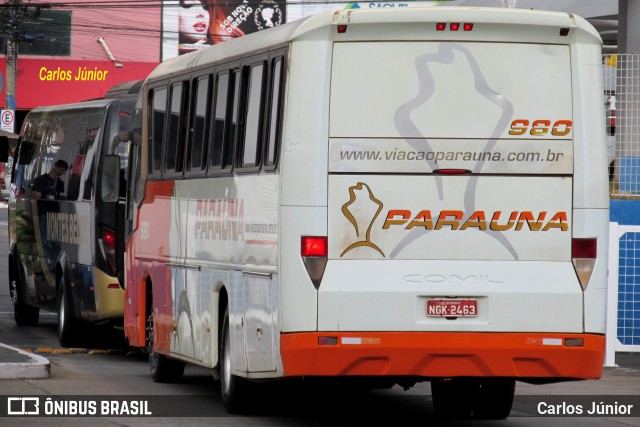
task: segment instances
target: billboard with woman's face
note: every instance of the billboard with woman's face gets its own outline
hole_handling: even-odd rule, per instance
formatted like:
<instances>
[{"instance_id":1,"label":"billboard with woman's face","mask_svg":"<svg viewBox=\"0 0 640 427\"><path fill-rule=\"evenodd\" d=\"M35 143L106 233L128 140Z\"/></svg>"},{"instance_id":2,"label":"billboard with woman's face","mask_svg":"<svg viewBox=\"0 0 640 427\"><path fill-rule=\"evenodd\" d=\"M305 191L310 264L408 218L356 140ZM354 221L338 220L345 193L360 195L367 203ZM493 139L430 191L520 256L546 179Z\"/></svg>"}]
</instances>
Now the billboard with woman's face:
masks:
<instances>
[{"instance_id":1,"label":"billboard with woman's face","mask_svg":"<svg viewBox=\"0 0 640 427\"><path fill-rule=\"evenodd\" d=\"M285 22L286 14L285 10L286 0L231 0L223 2L214 0L173 0L163 2L163 39L162 60L193 51L209 45L220 43L233 38L279 25Z\"/></svg>"},{"instance_id":2,"label":"billboard with woman's face","mask_svg":"<svg viewBox=\"0 0 640 427\"><path fill-rule=\"evenodd\" d=\"M287 6L286 0L169 0L163 2L163 39L162 60L167 59L240 36L273 27L321 12L345 9L374 8L395 8L425 6L434 6L448 2L448 0L415 0L395 2L379 2L375 1L361 2L342 2L333 0L306 2L292 2Z\"/></svg>"},{"instance_id":3,"label":"billboard with woman's face","mask_svg":"<svg viewBox=\"0 0 640 427\"><path fill-rule=\"evenodd\" d=\"M200 46L208 44L208 33L210 20L208 11L203 4L201 0L181 0L178 16L179 30L178 37L179 51L189 51L198 49Z\"/></svg>"}]
</instances>

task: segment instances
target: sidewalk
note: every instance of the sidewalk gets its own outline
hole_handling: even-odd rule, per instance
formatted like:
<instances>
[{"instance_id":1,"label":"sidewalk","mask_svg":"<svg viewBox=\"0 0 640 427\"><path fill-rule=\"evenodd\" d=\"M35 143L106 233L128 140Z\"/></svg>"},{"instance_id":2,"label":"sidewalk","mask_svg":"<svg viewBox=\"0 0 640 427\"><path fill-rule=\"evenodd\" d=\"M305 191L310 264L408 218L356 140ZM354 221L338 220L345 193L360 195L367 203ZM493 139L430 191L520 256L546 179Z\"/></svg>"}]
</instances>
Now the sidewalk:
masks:
<instances>
[{"instance_id":1,"label":"sidewalk","mask_svg":"<svg viewBox=\"0 0 640 427\"><path fill-rule=\"evenodd\" d=\"M50 364L49 360L41 356L23 351L19 349L0 343L0 379L42 379L50 377Z\"/></svg>"},{"instance_id":2,"label":"sidewalk","mask_svg":"<svg viewBox=\"0 0 640 427\"><path fill-rule=\"evenodd\" d=\"M616 365L620 367L638 369L640 370L640 353L622 352L617 352L616 354L615 361Z\"/></svg>"}]
</instances>

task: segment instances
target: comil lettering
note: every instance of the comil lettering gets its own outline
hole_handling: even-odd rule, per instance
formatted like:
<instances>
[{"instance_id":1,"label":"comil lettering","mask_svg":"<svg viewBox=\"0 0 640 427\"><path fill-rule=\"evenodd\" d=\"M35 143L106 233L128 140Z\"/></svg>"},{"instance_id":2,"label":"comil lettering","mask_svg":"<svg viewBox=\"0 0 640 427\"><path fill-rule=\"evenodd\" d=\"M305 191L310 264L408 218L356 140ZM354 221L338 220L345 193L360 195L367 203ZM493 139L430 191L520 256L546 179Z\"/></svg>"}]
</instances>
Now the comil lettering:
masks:
<instances>
[{"instance_id":1,"label":"comil lettering","mask_svg":"<svg viewBox=\"0 0 640 427\"><path fill-rule=\"evenodd\" d=\"M409 210L389 210L382 229L388 229L393 226L399 226L409 230L416 228L423 228L427 230L439 230L443 229L458 230L476 229L481 230L506 231L511 229L518 231L525 229L532 231L548 231L552 229L558 229L562 231L569 231L567 212L557 212L553 214L543 211L536 214L530 211L513 211L507 214L500 211L489 213L482 211L476 211L465 217L465 211L457 210L446 210L433 214L431 210L422 210L415 214Z\"/></svg>"}]
</instances>

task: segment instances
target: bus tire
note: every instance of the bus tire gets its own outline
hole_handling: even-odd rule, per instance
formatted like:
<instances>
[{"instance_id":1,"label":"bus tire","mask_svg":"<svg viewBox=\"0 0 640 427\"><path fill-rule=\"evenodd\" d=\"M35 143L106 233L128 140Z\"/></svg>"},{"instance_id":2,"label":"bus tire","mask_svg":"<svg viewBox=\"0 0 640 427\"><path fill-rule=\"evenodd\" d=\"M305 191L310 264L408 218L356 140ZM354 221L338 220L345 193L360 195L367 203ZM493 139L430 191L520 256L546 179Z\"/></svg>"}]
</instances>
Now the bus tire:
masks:
<instances>
[{"instance_id":1,"label":"bus tire","mask_svg":"<svg viewBox=\"0 0 640 427\"><path fill-rule=\"evenodd\" d=\"M39 308L34 306L28 305L25 301L23 294L22 284L19 280L15 267L10 266L9 277L9 294L13 304L14 314L14 320L17 326L37 326L39 319Z\"/></svg>"},{"instance_id":2,"label":"bus tire","mask_svg":"<svg viewBox=\"0 0 640 427\"><path fill-rule=\"evenodd\" d=\"M149 363L151 376L154 382L163 383L172 383L179 382L183 376L185 367L185 363L181 361L169 358L159 353L154 350L155 335L155 331L152 312L147 316L147 350L149 357Z\"/></svg>"},{"instance_id":3,"label":"bus tire","mask_svg":"<svg viewBox=\"0 0 640 427\"><path fill-rule=\"evenodd\" d=\"M58 326L57 329L59 342L64 347L71 347L77 344L78 339L79 325L74 313L73 305L71 296L66 286L66 282L63 275L60 279L58 286L57 311Z\"/></svg>"},{"instance_id":4,"label":"bus tire","mask_svg":"<svg viewBox=\"0 0 640 427\"><path fill-rule=\"evenodd\" d=\"M434 411L439 418L448 419L467 419L471 417L476 392L478 385L476 382L460 379L445 380L439 379L431 381L431 388Z\"/></svg>"},{"instance_id":5,"label":"bus tire","mask_svg":"<svg viewBox=\"0 0 640 427\"><path fill-rule=\"evenodd\" d=\"M246 411L248 403L250 400L250 383L242 378L232 374L231 369L232 359L230 341L229 312L227 307L225 312L220 334L219 354L220 374L220 379L222 402L227 412L231 414L238 414Z\"/></svg>"},{"instance_id":6,"label":"bus tire","mask_svg":"<svg viewBox=\"0 0 640 427\"><path fill-rule=\"evenodd\" d=\"M510 414L513 402L515 391L515 380L511 379L499 379L489 382L482 382L478 391L477 396L474 402L474 406L473 410L475 418L496 420L501 419L506 419Z\"/></svg>"}]
</instances>

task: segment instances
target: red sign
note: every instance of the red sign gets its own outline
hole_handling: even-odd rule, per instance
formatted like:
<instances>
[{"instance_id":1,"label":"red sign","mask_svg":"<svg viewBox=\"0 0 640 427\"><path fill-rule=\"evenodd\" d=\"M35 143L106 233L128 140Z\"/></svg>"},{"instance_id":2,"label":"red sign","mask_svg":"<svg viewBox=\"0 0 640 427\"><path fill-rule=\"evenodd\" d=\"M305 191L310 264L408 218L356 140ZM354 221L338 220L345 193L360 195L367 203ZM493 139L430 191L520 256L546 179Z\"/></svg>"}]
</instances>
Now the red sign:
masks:
<instances>
[{"instance_id":1,"label":"red sign","mask_svg":"<svg viewBox=\"0 0 640 427\"><path fill-rule=\"evenodd\" d=\"M124 82L145 79L158 64L147 62L124 62L121 67L117 67L113 61L54 60L44 59L36 59L21 57L18 61L16 84L16 109L30 109L38 106L55 105L76 102L103 97L113 85ZM0 58L0 70L6 69L5 58ZM4 88L0 94L0 104L4 104L5 95Z\"/></svg>"}]
</instances>

